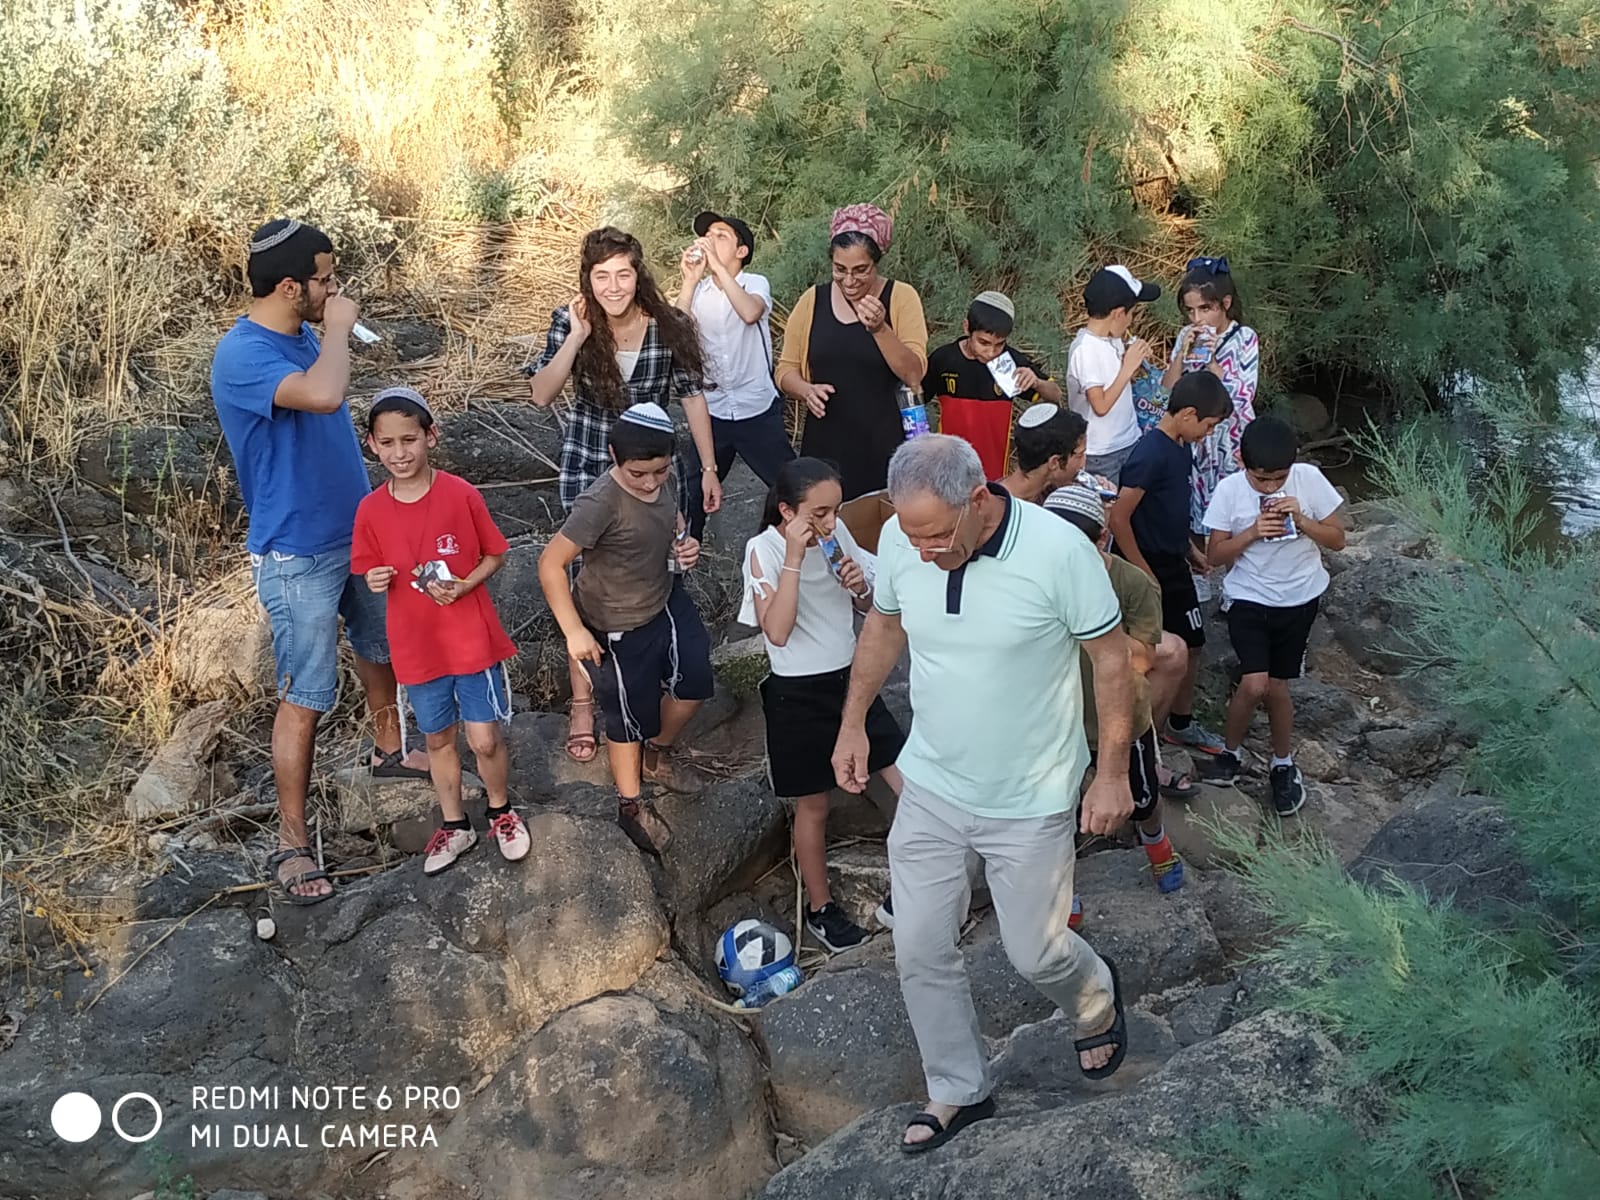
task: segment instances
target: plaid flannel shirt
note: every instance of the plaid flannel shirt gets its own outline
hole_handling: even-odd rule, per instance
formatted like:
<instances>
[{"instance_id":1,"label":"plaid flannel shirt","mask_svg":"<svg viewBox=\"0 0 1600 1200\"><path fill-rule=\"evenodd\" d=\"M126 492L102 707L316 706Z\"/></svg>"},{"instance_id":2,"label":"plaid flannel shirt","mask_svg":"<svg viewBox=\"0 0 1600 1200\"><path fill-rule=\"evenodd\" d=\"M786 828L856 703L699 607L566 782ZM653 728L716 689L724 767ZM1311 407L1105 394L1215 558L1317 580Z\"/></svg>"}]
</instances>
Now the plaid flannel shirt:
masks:
<instances>
[{"instance_id":1,"label":"plaid flannel shirt","mask_svg":"<svg viewBox=\"0 0 1600 1200\"><path fill-rule=\"evenodd\" d=\"M559 496L565 510L612 465L607 440L618 413L599 405L580 393L575 379L559 463ZM653 402L667 409L670 402L703 393L704 383L677 365L660 337L656 320L649 321L632 376L623 382L627 405ZM697 457L691 457L692 438L680 428L674 471L681 512L689 514L689 486L700 474ZM571 331L569 311L564 305L553 312L545 346L539 356L522 370L529 377L550 363Z\"/></svg>"}]
</instances>

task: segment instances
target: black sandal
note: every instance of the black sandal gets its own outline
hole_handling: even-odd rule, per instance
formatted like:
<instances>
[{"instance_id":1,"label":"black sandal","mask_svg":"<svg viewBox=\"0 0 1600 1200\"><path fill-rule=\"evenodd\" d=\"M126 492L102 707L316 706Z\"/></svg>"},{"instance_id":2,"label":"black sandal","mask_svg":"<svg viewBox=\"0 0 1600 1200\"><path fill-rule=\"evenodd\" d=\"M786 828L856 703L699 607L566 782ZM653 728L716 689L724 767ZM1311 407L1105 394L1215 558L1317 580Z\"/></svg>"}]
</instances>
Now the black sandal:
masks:
<instances>
[{"instance_id":1,"label":"black sandal","mask_svg":"<svg viewBox=\"0 0 1600 1200\"><path fill-rule=\"evenodd\" d=\"M1166 798L1183 801L1189 801L1198 797L1201 790L1188 773L1172 770L1170 780L1166 783L1159 783L1159 773L1163 768L1158 768L1158 783L1160 794Z\"/></svg>"},{"instance_id":2,"label":"black sandal","mask_svg":"<svg viewBox=\"0 0 1600 1200\"><path fill-rule=\"evenodd\" d=\"M946 1142L967 1125L993 1117L996 1109L994 1098L990 1096L975 1104L960 1106L947 1123L942 1122L933 1113L921 1112L912 1117L907 1124L907 1129L920 1126L934 1130L933 1136L920 1142L907 1142L902 1139L900 1146L903 1153L914 1154L929 1151Z\"/></svg>"},{"instance_id":3,"label":"black sandal","mask_svg":"<svg viewBox=\"0 0 1600 1200\"><path fill-rule=\"evenodd\" d=\"M296 875L286 880L281 875L279 867L297 858L305 858L315 863L316 859L309 846L282 848L268 858L267 864L273 883L288 902L297 906L310 906L324 901L335 895L330 884L329 892L312 895L301 895L290 890L293 886L329 879L327 872L319 868Z\"/></svg>"},{"instance_id":4,"label":"black sandal","mask_svg":"<svg viewBox=\"0 0 1600 1200\"><path fill-rule=\"evenodd\" d=\"M370 775L375 779L430 779L431 775L429 770L404 766L404 752L400 749L390 752L383 752L374 745L372 753L377 761L369 761Z\"/></svg>"},{"instance_id":5,"label":"black sandal","mask_svg":"<svg viewBox=\"0 0 1600 1200\"><path fill-rule=\"evenodd\" d=\"M1120 982L1115 964L1111 958L1100 955L1110 972L1113 979L1114 1021L1110 1029L1102 1033L1075 1040L1073 1044L1075 1052L1083 1052L1109 1045L1115 1047L1112 1056L1105 1064L1096 1068L1084 1068L1079 1060L1080 1069L1086 1078L1094 1080L1106 1078L1115 1073L1125 1058L1127 1046L1126 1020Z\"/></svg>"}]
</instances>

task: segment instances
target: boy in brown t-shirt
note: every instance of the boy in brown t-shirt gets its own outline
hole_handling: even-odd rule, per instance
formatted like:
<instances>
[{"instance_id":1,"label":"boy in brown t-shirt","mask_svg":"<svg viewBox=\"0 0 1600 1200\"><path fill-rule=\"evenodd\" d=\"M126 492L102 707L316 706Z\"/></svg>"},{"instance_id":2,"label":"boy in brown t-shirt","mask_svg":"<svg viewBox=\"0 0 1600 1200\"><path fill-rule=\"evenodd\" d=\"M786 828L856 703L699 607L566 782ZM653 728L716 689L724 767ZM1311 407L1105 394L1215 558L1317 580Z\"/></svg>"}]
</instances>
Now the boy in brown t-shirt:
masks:
<instances>
[{"instance_id":1,"label":"boy in brown t-shirt","mask_svg":"<svg viewBox=\"0 0 1600 1200\"><path fill-rule=\"evenodd\" d=\"M709 638L680 575L698 560L699 543L689 536L669 480L675 439L669 416L655 403L636 404L620 415L608 438L614 466L576 500L566 522L540 555L539 574L548 605L566 637L569 656L588 670L604 718L610 767L619 794L619 825L642 850L659 855L671 844L671 828L641 792L643 777L680 793L700 790L694 773L673 760L674 742L699 706L714 693ZM568 588L568 569L582 556L575 584Z\"/></svg>"}]
</instances>

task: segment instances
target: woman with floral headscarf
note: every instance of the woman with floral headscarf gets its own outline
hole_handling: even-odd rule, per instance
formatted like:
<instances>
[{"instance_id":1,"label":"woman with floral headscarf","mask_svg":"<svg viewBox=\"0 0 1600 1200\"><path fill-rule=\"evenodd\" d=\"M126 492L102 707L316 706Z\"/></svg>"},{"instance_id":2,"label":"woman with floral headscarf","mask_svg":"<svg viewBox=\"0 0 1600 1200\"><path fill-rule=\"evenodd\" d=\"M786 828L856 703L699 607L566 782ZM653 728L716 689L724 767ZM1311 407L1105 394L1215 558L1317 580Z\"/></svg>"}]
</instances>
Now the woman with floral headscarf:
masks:
<instances>
[{"instance_id":1,"label":"woman with floral headscarf","mask_svg":"<svg viewBox=\"0 0 1600 1200\"><path fill-rule=\"evenodd\" d=\"M807 405L800 454L834 462L839 467L845 500L885 487L888 459L904 438L896 392L903 383L919 393L926 366L927 331L920 297L910 285L880 277L877 264L891 242L893 218L872 204L855 204L834 211L830 229L832 281L804 292L793 307L786 327L783 350L774 375L781 392Z\"/></svg>"}]
</instances>

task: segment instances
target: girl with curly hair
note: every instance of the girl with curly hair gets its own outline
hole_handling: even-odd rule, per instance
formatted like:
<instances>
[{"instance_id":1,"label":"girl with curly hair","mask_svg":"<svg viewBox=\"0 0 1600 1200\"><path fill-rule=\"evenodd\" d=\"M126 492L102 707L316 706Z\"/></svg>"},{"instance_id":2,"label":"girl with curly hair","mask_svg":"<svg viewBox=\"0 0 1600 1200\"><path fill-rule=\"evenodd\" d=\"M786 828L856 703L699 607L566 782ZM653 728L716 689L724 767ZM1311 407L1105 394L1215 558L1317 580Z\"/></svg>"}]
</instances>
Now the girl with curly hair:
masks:
<instances>
[{"instance_id":1,"label":"girl with curly hair","mask_svg":"<svg viewBox=\"0 0 1600 1200\"><path fill-rule=\"evenodd\" d=\"M696 459L679 450L675 467L680 509L690 522L689 535L699 538L705 515L719 509L723 493L717 476L710 418L703 392L704 359L692 318L673 306L662 294L646 264L640 242L630 234L610 225L587 233L581 247L579 296L553 312L544 350L528 368L533 403L545 408L556 401L570 380L573 394L559 462L559 493L565 511L610 467L609 437L617 416L634 404L679 402L687 421ZM566 752L578 762L590 762L597 754L592 689L584 671L570 663L573 688L572 717Z\"/></svg>"}]
</instances>

